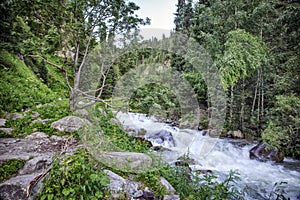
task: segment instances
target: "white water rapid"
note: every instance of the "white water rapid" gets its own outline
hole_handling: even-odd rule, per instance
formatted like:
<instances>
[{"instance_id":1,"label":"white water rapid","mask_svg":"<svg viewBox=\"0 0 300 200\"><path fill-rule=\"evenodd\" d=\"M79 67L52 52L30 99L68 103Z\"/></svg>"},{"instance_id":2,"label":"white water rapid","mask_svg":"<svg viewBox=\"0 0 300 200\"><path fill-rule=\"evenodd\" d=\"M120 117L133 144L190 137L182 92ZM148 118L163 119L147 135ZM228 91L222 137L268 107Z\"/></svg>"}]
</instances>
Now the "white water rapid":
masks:
<instances>
[{"instance_id":1,"label":"white water rapid","mask_svg":"<svg viewBox=\"0 0 300 200\"><path fill-rule=\"evenodd\" d=\"M227 175L230 170L236 170L240 175L241 181L238 182L238 187L243 188L247 187L246 194L246 199L252 200L257 199L271 199L270 195L274 189L274 183L288 182L281 187L288 194L284 195L292 200L300 199L300 161L292 160L294 159L285 158L284 162L279 164L271 162L261 162L249 159L249 150L256 144L251 144L241 140L218 139L207 136L203 136L201 131L186 129L179 129L163 123L159 123L152 117L147 117L143 114L136 114L132 113L126 114L118 112L117 117L124 127L139 130L142 128L147 130L146 137L159 131L164 130L171 132L175 143L174 148L164 143L163 145L172 151L163 151L162 156L164 160L170 163L174 162L181 156L188 153L190 157L196 161L196 165L192 166L192 169L198 169L211 170L220 175Z\"/></svg>"}]
</instances>

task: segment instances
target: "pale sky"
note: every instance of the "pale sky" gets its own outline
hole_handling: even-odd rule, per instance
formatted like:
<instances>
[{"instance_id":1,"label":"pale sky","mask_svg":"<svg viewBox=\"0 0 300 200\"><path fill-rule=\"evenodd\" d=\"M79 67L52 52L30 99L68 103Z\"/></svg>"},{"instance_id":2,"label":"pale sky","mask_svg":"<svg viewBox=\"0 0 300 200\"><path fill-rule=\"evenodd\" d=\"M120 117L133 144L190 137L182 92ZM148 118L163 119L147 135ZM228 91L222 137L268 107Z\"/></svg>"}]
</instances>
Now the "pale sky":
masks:
<instances>
[{"instance_id":1,"label":"pale sky","mask_svg":"<svg viewBox=\"0 0 300 200\"><path fill-rule=\"evenodd\" d=\"M170 30L174 28L174 14L176 11L176 5L178 0L131 0L134 2L140 7L140 11L139 9L138 12L136 12L139 16L143 18L148 17L151 19L151 25L149 26L150 25L141 27L144 28L154 28Z\"/></svg>"}]
</instances>

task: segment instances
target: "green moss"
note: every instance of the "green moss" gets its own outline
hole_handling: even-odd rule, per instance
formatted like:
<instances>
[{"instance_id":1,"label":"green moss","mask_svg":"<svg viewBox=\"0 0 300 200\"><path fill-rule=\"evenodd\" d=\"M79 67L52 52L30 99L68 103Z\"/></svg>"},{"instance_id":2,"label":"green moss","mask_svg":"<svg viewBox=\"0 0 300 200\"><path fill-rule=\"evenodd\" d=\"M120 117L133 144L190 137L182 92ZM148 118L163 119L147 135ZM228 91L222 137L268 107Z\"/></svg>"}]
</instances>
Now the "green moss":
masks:
<instances>
[{"instance_id":1,"label":"green moss","mask_svg":"<svg viewBox=\"0 0 300 200\"><path fill-rule=\"evenodd\" d=\"M19 160L13 159L5 162L0 166L0 182L2 182L13 176L17 174L20 169L25 165L25 161L23 160Z\"/></svg>"}]
</instances>

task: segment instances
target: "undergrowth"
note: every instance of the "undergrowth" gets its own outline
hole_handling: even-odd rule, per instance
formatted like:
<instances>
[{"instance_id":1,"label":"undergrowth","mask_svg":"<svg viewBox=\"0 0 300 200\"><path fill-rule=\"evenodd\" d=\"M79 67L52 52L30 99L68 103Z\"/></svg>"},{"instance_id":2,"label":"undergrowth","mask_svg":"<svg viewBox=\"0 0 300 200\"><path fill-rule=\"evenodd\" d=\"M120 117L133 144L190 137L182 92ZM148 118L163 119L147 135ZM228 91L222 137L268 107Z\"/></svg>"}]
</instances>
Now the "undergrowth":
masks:
<instances>
[{"instance_id":1,"label":"undergrowth","mask_svg":"<svg viewBox=\"0 0 300 200\"><path fill-rule=\"evenodd\" d=\"M46 200L81 199L91 199L89 200L107 199L111 196L107 187L110 182L108 176L101 170L103 170L94 159L90 156L86 150L81 149L73 155L67 156L62 162L58 159L54 161L53 166L49 174L45 179L43 189L39 194L38 199L41 200L47 199Z\"/></svg>"},{"instance_id":2,"label":"undergrowth","mask_svg":"<svg viewBox=\"0 0 300 200\"><path fill-rule=\"evenodd\" d=\"M34 132L43 132L50 136L53 135L63 135L66 133L58 133L55 129L51 127L51 123L64 117L70 114L69 109L68 110L69 105L68 101L64 100L58 100L54 102L38 106L35 106L25 113L22 113L23 117L14 120L12 119L7 119L5 126L13 129L14 130L12 134L7 134L3 132L0 132L0 137L24 137ZM38 116L34 116L37 114L38 112Z\"/></svg>"},{"instance_id":3,"label":"undergrowth","mask_svg":"<svg viewBox=\"0 0 300 200\"><path fill-rule=\"evenodd\" d=\"M1 76L0 83L0 112L18 112L24 110L24 109L33 107L35 105L41 104L48 103L54 100L55 96L49 88L45 85L39 79L21 60L16 57L5 51L0 51L0 72Z\"/></svg>"},{"instance_id":4,"label":"undergrowth","mask_svg":"<svg viewBox=\"0 0 300 200\"><path fill-rule=\"evenodd\" d=\"M0 183L17 174L20 169L25 165L25 161L23 160L12 159L12 160L5 161L0 167Z\"/></svg>"}]
</instances>

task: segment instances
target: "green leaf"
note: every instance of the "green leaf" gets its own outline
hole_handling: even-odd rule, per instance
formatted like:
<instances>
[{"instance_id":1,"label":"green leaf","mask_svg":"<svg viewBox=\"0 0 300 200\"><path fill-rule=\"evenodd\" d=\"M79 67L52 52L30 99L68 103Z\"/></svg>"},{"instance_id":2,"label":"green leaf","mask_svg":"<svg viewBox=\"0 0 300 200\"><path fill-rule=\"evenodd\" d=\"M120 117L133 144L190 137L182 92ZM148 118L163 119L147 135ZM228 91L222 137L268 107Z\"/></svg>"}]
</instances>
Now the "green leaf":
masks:
<instances>
[{"instance_id":1,"label":"green leaf","mask_svg":"<svg viewBox=\"0 0 300 200\"><path fill-rule=\"evenodd\" d=\"M62 192L64 195L64 196L68 196L70 194L70 190L66 188L64 188Z\"/></svg>"}]
</instances>

